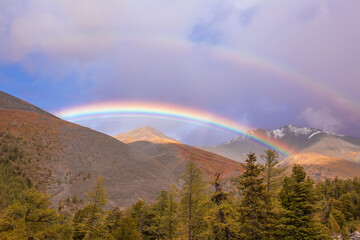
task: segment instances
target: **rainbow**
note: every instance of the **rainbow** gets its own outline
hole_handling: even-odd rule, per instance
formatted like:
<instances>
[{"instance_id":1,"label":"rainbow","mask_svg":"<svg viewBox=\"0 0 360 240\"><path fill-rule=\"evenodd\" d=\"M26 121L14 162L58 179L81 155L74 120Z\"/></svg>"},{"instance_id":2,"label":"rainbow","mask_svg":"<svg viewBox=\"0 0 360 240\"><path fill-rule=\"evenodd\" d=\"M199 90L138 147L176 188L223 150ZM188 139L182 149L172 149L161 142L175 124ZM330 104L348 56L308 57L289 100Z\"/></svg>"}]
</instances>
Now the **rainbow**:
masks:
<instances>
[{"instance_id":1,"label":"rainbow","mask_svg":"<svg viewBox=\"0 0 360 240\"><path fill-rule=\"evenodd\" d=\"M148 36L145 38L131 37L127 37L123 39L126 42L136 43L140 45L145 45L156 46L160 48L166 48L174 50L178 52L183 52L187 50L193 51L197 54L206 56L207 57L212 57L218 61L223 61L238 65L243 65L258 70L264 71L278 77L277 81L291 82L310 91L332 103L333 106L336 106L342 109L349 109L360 116L360 104L355 99L341 93L337 90L333 89L311 77L299 72L285 64L261 57L248 54L248 53L224 46L219 45L217 46L190 42L186 39L167 37L160 37Z\"/></svg>"},{"instance_id":2,"label":"rainbow","mask_svg":"<svg viewBox=\"0 0 360 240\"><path fill-rule=\"evenodd\" d=\"M290 147L282 143L271 141L265 136L248 135L248 131L251 127L223 117L215 115L196 109L180 106L151 102L111 102L87 105L65 109L55 114L66 120L73 121L81 121L98 118L137 117L147 117L164 119L202 125L216 129L246 136L256 142L263 145L274 149L286 156L290 155L294 151ZM213 57L219 61L226 61L232 64L241 64L255 69L259 69L280 77L279 81L293 82L300 87L303 87L332 102L332 105L347 109L351 109L356 114L360 114L360 106L355 100L343 95L336 91L310 77L300 73L293 69L285 65L259 57L254 56L232 49L221 46L212 46L192 43L184 39L166 38L162 37L132 38L126 37L121 40L143 45L148 43L152 46L165 47L181 52L185 50L195 51L208 57Z\"/></svg>"},{"instance_id":3,"label":"rainbow","mask_svg":"<svg viewBox=\"0 0 360 240\"><path fill-rule=\"evenodd\" d=\"M135 102L124 101L120 102L111 102L92 104L64 109L54 114L61 118L73 122L79 122L87 120L126 117L147 117L182 122L199 125L218 130L225 131L245 136L257 143L273 149L286 156L290 155L294 151L290 147L282 143L272 141L265 136L248 134L250 127L239 123L233 120L216 115L198 109L175 105L152 102Z\"/></svg>"}]
</instances>

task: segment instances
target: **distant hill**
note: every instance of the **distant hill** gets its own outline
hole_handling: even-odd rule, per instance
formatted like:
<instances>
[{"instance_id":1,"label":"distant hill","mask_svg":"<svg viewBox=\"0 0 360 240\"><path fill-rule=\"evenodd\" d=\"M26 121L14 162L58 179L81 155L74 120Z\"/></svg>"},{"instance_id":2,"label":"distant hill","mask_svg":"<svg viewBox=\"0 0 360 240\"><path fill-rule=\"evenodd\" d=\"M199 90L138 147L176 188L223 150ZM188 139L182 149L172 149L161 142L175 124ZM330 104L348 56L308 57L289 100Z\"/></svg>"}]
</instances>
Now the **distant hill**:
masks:
<instances>
[{"instance_id":1,"label":"distant hill","mask_svg":"<svg viewBox=\"0 0 360 240\"><path fill-rule=\"evenodd\" d=\"M346 137L326 133L322 133L317 136L317 140L297 153L291 155L282 161L280 165L286 165L291 166L294 164L299 164L303 166L310 176L317 180L323 180L326 178L333 178L336 176L340 178L347 178L360 177L360 146L356 140Z\"/></svg>"},{"instance_id":2,"label":"distant hill","mask_svg":"<svg viewBox=\"0 0 360 240\"><path fill-rule=\"evenodd\" d=\"M356 176L360 176L360 139L352 137L338 135L326 132L319 129L304 127L300 127L292 125L286 125L280 128L272 130L258 129L249 131L250 135L259 134L267 136L269 140L288 145L294 152L289 156L280 156L281 165L287 165L300 164L304 166L310 176L318 180L326 178L333 178L336 176L343 178L351 178ZM250 151L256 153L257 157L261 155L266 148L251 141L248 137L240 136L217 146L201 146L199 148L219 154L238 161L243 162Z\"/></svg>"},{"instance_id":3,"label":"distant hill","mask_svg":"<svg viewBox=\"0 0 360 240\"><path fill-rule=\"evenodd\" d=\"M53 199L54 203L76 195L81 198L86 199L85 193L92 187L92 179L102 174L112 203L122 206L128 205L139 198L146 199L153 199L160 191L168 188L169 183L176 180L175 176L161 163L145 155L141 152L109 136L81 126L61 120L30 104L0 91L0 130L2 137L12 136L17 140L16 144L23 152L23 159L17 163L39 188L54 195Z\"/></svg>"},{"instance_id":4,"label":"distant hill","mask_svg":"<svg viewBox=\"0 0 360 240\"><path fill-rule=\"evenodd\" d=\"M102 174L110 199L110 203L119 206L127 206L139 199L153 200L161 190L167 190L172 183L178 184L178 178L183 170L185 163L193 154L204 170L207 176L211 177L216 171L223 171L229 175L242 171L242 165L236 162L215 154L184 145L164 135L155 129L147 128L121 135L126 141L131 143L127 144L105 134L60 119L45 111L22 100L0 91L0 140L11 139L6 143L12 148L18 148L21 152L21 159L17 159L14 164L24 172L40 190L54 195L52 199L55 205L68 198L72 198L76 194L79 199L86 199L86 194L92 187L93 179Z\"/></svg>"},{"instance_id":5,"label":"distant hill","mask_svg":"<svg viewBox=\"0 0 360 240\"><path fill-rule=\"evenodd\" d=\"M263 136L273 142L277 142L281 144L285 144L291 148L295 153L300 151L310 145L315 141L316 141L314 137L318 134L322 132L321 130L312 128L294 126L289 124L277 129L272 130L258 129L248 131L249 135ZM219 154L241 162L245 161L247 155L250 151L254 153L259 156L261 154L268 148L255 142L247 136L240 136L234 138L227 142L221 144L217 146L200 146L199 148ZM283 159L287 156L280 156L281 159Z\"/></svg>"},{"instance_id":6,"label":"distant hill","mask_svg":"<svg viewBox=\"0 0 360 240\"><path fill-rule=\"evenodd\" d=\"M121 141L126 143L130 143L138 141L146 141L154 143L181 143L165 135L156 129L146 126L124 133L118 135L114 137Z\"/></svg>"},{"instance_id":7,"label":"distant hill","mask_svg":"<svg viewBox=\"0 0 360 240\"><path fill-rule=\"evenodd\" d=\"M144 127L137 129L115 136L115 138L122 141L135 149L141 151L148 156L155 159L170 169L177 178L184 170L186 161L193 157L198 163L203 170L206 176L210 178L214 177L216 172L223 172L223 176L231 176L243 172L243 165L237 162L219 155L183 144L170 138L157 130L149 127Z\"/></svg>"}]
</instances>

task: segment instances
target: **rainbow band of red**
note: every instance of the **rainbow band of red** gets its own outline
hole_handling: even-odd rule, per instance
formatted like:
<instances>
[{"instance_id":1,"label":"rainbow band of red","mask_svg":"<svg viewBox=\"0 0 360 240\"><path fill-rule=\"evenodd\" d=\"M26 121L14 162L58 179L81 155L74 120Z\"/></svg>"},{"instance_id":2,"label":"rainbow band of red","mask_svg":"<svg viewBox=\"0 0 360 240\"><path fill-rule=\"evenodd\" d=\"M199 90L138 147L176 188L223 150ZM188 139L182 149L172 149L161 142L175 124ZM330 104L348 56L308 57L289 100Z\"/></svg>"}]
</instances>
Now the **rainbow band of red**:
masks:
<instances>
[{"instance_id":1,"label":"rainbow band of red","mask_svg":"<svg viewBox=\"0 0 360 240\"><path fill-rule=\"evenodd\" d=\"M85 120L89 120L103 118L132 117L147 117L182 122L199 125L219 130L238 134L247 137L253 141L264 146L271 148L286 156L290 155L293 151L291 148L282 143L272 141L266 136L247 134L250 127L232 120L200 110L182 106L151 102L109 102L105 103L101 103L69 108L60 111L54 114L61 118L73 122L80 122Z\"/></svg>"}]
</instances>

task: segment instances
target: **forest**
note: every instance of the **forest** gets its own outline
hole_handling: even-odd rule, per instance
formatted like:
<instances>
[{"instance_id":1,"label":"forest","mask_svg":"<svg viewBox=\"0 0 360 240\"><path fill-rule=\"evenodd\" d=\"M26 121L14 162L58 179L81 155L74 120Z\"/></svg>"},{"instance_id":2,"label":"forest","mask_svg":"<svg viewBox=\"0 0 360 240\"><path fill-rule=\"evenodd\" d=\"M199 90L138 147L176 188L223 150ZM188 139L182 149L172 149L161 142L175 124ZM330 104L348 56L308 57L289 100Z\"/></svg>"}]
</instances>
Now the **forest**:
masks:
<instances>
[{"instance_id":1,"label":"forest","mask_svg":"<svg viewBox=\"0 0 360 240\"><path fill-rule=\"evenodd\" d=\"M212 239L216 240L241 239L249 240L272 239L341 239L350 239L359 230L360 208L360 178L344 180L336 178L320 182L315 182L307 176L304 167L295 164L292 169L280 168L278 162L278 154L272 150L266 150L259 160L252 152L247 156L244 174L223 180L221 172L217 173L210 182L205 179L201 169L197 164L195 155L188 161L181 177L179 186L172 186L166 191L162 191L154 201L139 200L131 206L124 208L110 208L107 203L109 197L104 185L104 180L101 175L93 181L93 188L87 195L87 199L80 199L75 195L55 208L51 201L51 196L43 194L15 163L22 158L22 151L15 145L1 143L0 148L0 240L15 239L68 239L79 240L102 239L126 240L149 239ZM73 214L68 214L63 207L65 203L82 206Z\"/></svg>"}]
</instances>

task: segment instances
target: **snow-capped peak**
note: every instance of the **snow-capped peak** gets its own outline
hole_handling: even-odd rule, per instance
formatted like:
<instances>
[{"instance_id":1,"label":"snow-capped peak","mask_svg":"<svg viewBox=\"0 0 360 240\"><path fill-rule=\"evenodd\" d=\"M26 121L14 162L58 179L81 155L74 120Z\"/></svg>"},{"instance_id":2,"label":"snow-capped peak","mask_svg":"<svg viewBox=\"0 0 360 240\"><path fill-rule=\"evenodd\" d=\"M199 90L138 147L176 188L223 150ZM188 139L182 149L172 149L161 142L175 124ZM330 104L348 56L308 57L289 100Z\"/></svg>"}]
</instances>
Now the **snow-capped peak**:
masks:
<instances>
[{"instance_id":1,"label":"snow-capped peak","mask_svg":"<svg viewBox=\"0 0 360 240\"><path fill-rule=\"evenodd\" d=\"M260 129L250 130L246 133L249 135L257 135L257 133L264 134L269 138L280 139L286 136L304 136L308 138L309 139L315 135L319 133L322 133L323 131L318 129L307 127L301 127L290 124L288 124L278 129L268 130ZM248 136L244 135L242 135L234 138L228 141L221 144L219 145L227 145L235 142L239 142L244 140L248 138Z\"/></svg>"},{"instance_id":2,"label":"snow-capped peak","mask_svg":"<svg viewBox=\"0 0 360 240\"><path fill-rule=\"evenodd\" d=\"M307 135L320 130L316 129L307 127L300 127L289 124L284 127L286 127L293 133L296 135Z\"/></svg>"}]
</instances>

